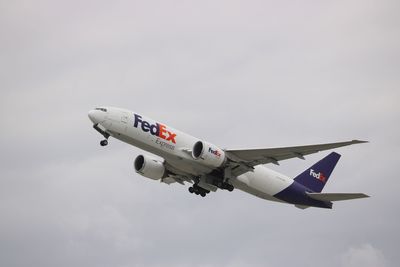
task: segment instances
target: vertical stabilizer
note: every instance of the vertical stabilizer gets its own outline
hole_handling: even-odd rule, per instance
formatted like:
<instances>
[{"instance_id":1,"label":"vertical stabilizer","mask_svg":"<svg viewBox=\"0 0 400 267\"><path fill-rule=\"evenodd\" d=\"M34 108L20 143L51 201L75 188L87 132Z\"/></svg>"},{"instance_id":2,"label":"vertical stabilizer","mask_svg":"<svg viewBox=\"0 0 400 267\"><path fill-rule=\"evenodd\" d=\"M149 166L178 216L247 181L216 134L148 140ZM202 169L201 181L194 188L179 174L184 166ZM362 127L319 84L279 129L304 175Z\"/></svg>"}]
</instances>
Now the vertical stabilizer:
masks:
<instances>
[{"instance_id":1,"label":"vertical stabilizer","mask_svg":"<svg viewBox=\"0 0 400 267\"><path fill-rule=\"evenodd\" d=\"M329 178L338 161L340 158L340 154L333 152L327 156L306 170L295 178L293 179L297 182L316 192L321 192Z\"/></svg>"}]
</instances>

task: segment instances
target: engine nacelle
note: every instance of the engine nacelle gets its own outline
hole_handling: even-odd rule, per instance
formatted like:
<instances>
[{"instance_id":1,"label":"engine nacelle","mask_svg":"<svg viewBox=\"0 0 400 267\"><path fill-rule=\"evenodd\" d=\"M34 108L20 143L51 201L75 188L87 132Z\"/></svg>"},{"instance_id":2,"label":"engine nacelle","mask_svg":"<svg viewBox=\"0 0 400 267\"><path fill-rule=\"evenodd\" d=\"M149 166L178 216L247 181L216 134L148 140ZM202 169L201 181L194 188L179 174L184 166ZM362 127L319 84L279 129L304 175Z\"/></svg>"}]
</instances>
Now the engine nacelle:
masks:
<instances>
[{"instance_id":1,"label":"engine nacelle","mask_svg":"<svg viewBox=\"0 0 400 267\"><path fill-rule=\"evenodd\" d=\"M194 145L192 149L192 157L207 166L216 168L220 167L224 164L226 160L226 156L224 151L216 146L206 142L201 141L197 141Z\"/></svg>"},{"instance_id":2,"label":"engine nacelle","mask_svg":"<svg viewBox=\"0 0 400 267\"><path fill-rule=\"evenodd\" d=\"M156 180L163 178L167 176L167 173L165 167L163 163L155 159L148 156L142 155L140 155L135 158L134 165L135 171L143 176L151 179Z\"/></svg>"}]
</instances>

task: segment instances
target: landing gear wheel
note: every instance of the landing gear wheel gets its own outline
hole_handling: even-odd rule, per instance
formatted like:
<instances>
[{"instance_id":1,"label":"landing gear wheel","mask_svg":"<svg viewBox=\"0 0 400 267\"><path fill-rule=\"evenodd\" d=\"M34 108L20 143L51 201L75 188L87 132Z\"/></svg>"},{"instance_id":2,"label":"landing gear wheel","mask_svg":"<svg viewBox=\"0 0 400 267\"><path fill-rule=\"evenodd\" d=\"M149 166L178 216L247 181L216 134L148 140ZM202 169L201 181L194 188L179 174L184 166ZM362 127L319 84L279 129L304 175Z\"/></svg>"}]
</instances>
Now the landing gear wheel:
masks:
<instances>
[{"instance_id":1,"label":"landing gear wheel","mask_svg":"<svg viewBox=\"0 0 400 267\"><path fill-rule=\"evenodd\" d=\"M108 140L106 139L101 141L100 140L100 145L103 146L107 146L108 144Z\"/></svg>"},{"instance_id":2,"label":"landing gear wheel","mask_svg":"<svg viewBox=\"0 0 400 267\"><path fill-rule=\"evenodd\" d=\"M229 192L232 192L234 190L234 186L230 185L229 186L228 188L227 188Z\"/></svg>"},{"instance_id":3,"label":"landing gear wheel","mask_svg":"<svg viewBox=\"0 0 400 267\"><path fill-rule=\"evenodd\" d=\"M199 195L203 197L205 197L210 191L198 186L199 185L195 184L194 185L188 188L188 191L191 193L195 193L193 194Z\"/></svg>"}]
</instances>

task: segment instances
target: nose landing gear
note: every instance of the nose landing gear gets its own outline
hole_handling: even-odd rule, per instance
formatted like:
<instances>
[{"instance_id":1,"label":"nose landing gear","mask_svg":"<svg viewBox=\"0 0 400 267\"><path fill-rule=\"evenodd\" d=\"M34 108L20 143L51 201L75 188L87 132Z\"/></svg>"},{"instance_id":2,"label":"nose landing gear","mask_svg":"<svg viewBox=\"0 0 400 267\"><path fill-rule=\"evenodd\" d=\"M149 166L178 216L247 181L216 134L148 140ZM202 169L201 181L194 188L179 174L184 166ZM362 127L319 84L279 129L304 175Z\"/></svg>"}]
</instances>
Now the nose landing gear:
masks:
<instances>
[{"instance_id":1,"label":"nose landing gear","mask_svg":"<svg viewBox=\"0 0 400 267\"><path fill-rule=\"evenodd\" d=\"M109 140L105 139L101 141L100 140L100 145L103 146L107 146L108 145L108 141Z\"/></svg>"},{"instance_id":2,"label":"nose landing gear","mask_svg":"<svg viewBox=\"0 0 400 267\"><path fill-rule=\"evenodd\" d=\"M100 145L103 146L107 146L108 144L108 139L110 136L110 134L106 132L106 131L101 128L100 128L98 124L94 124L93 127L96 131L97 131L102 135L103 135L105 139L101 141L100 140Z\"/></svg>"}]
</instances>

